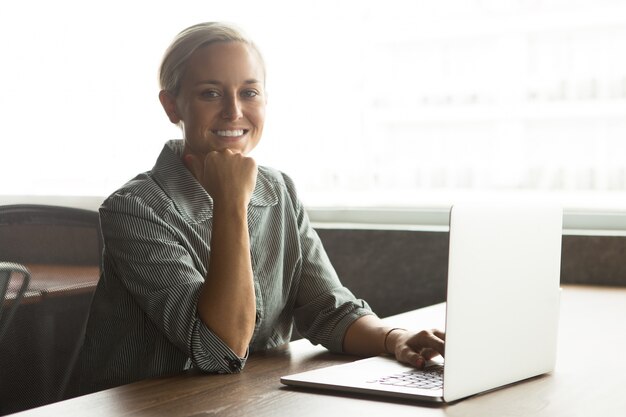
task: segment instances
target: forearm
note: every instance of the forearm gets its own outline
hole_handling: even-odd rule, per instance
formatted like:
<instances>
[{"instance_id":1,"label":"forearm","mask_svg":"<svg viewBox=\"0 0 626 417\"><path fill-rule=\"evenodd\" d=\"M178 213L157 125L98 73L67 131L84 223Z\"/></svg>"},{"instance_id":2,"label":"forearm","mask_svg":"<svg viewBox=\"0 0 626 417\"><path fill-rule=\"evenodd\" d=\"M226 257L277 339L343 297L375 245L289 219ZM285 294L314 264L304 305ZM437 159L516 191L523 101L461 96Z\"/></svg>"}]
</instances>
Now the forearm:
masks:
<instances>
[{"instance_id":1,"label":"forearm","mask_svg":"<svg viewBox=\"0 0 626 417\"><path fill-rule=\"evenodd\" d=\"M421 368L425 365L428 360L445 353L445 333L437 329L425 330L415 333L402 329L385 326L381 320L374 316L364 316L354 322L348 329L344 338L344 349L346 353L362 356L373 356L385 353L393 354L397 360Z\"/></svg>"},{"instance_id":2,"label":"forearm","mask_svg":"<svg viewBox=\"0 0 626 417\"><path fill-rule=\"evenodd\" d=\"M205 282L201 291L198 306L198 313L203 322L236 353L240 356L244 355L251 339L254 329L256 308L253 277L250 255L250 245L247 221L247 211L245 207L237 206L219 205L214 207L210 262Z\"/></svg>"},{"instance_id":3,"label":"forearm","mask_svg":"<svg viewBox=\"0 0 626 417\"><path fill-rule=\"evenodd\" d=\"M374 356L390 352L389 347L393 348L396 342L396 338L400 332L396 331L389 333L392 327L386 325L377 317L373 315L369 315L361 317L353 322L345 334L343 348L345 353L361 356ZM387 348L385 345L385 339L387 339Z\"/></svg>"}]
</instances>

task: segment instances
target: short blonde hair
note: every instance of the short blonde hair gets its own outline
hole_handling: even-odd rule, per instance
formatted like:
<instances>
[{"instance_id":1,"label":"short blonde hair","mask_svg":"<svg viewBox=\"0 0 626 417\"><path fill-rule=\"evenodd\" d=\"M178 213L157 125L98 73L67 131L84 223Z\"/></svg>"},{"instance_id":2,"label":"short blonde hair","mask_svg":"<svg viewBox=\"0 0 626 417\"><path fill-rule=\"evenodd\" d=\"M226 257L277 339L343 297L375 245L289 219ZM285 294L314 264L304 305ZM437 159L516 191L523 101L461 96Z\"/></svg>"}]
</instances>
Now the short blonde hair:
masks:
<instances>
[{"instance_id":1,"label":"short blonde hair","mask_svg":"<svg viewBox=\"0 0 626 417\"><path fill-rule=\"evenodd\" d=\"M265 64L262 56L258 48L241 30L230 24L215 22L207 22L194 25L183 30L176 36L166 51L162 60L159 72L159 81L161 89L169 92L175 96L180 92L181 84L187 65L188 60L195 51L214 42L242 42L246 44L258 55L263 71L264 78L265 76Z\"/></svg>"}]
</instances>

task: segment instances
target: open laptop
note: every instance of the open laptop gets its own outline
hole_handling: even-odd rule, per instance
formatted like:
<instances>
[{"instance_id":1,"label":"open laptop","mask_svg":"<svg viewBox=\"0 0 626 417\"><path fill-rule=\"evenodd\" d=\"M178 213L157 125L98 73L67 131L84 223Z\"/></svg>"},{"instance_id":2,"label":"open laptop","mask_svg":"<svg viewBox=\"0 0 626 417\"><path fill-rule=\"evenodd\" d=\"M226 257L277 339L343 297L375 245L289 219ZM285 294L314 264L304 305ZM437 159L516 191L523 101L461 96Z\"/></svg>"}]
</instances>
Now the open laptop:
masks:
<instances>
[{"instance_id":1,"label":"open laptop","mask_svg":"<svg viewBox=\"0 0 626 417\"><path fill-rule=\"evenodd\" d=\"M449 402L552 371L555 367L560 293L559 289L562 229L562 211L561 207L531 204L472 204L457 204L451 209L446 314L446 346L445 363L428 363L424 371L400 364L392 358L380 356L282 377L281 382L287 385L334 390L430 401ZM414 323L413 329L422 330L420 323ZM409 382L419 377L426 382Z\"/></svg>"}]
</instances>

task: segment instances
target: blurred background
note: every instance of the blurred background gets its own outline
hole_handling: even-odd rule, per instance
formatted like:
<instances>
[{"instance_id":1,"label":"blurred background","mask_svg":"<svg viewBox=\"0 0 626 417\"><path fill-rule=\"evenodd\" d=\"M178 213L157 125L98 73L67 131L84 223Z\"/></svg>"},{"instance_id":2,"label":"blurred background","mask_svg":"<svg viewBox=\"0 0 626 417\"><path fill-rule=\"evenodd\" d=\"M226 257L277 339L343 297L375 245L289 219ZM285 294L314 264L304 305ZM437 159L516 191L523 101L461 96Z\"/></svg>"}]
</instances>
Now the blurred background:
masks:
<instances>
[{"instance_id":1,"label":"blurred background","mask_svg":"<svg viewBox=\"0 0 626 417\"><path fill-rule=\"evenodd\" d=\"M221 20L236 23L256 41L267 60L269 101L264 139L252 155L261 163L283 170L295 179L301 197L308 207L432 207L472 198L538 198L555 200L571 208L626 208L626 3L615 0L388 0L258 1L94 2L36 1L4 2L0 6L1 95L0 109L3 173L0 179L0 195L81 196L105 197L139 172L150 170L166 140L181 137L179 129L169 123L158 101L157 69L164 51L177 32L197 22Z\"/></svg>"}]
</instances>

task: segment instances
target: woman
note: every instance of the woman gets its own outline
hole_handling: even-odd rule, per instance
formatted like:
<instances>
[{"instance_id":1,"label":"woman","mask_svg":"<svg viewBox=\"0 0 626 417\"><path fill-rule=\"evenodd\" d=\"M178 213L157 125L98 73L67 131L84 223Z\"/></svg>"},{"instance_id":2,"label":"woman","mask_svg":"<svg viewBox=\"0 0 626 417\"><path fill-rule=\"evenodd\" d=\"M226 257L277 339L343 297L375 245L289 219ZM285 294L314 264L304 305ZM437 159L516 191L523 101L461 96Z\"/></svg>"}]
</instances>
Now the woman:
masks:
<instances>
[{"instance_id":1,"label":"woman","mask_svg":"<svg viewBox=\"0 0 626 417\"><path fill-rule=\"evenodd\" d=\"M193 367L208 372L230 373L242 370L249 352L271 348L289 342L294 321L301 335L332 350L365 356L392 353L399 360L420 367L428 359L444 351L443 333L435 331L410 332L385 326L362 300L357 300L338 280L289 178L279 171L257 165L247 154L258 145L263 131L266 103L264 62L256 46L232 26L216 23L204 23L190 27L179 34L165 54L160 71L161 92L158 97L170 121L181 127L183 139L167 142L152 171L140 174L103 202L100 213L105 246L103 258L104 273L95 294L78 366L77 393L86 393L158 375L178 372Z\"/></svg>"}]
</instances>

